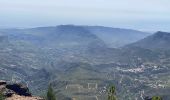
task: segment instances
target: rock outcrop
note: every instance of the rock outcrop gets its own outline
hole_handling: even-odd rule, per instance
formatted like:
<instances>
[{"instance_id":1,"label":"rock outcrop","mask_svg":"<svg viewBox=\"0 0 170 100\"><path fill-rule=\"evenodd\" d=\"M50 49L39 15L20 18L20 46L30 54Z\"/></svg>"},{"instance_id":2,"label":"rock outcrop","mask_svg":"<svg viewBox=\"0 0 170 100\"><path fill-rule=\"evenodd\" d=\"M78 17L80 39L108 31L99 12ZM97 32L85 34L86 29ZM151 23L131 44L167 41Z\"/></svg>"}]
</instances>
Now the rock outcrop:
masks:
<instances>
[{"instance_id":1,"label":"rock outcrop","mask_svg":"<svg viewBox=\"0 0 170 100\"><path fill-rule=\"evenodd\" d=\"M18 83L7 83L6 81L0 80L0 94L1 92L3 96L6 97L6 100L44 100L43 98L32 96L32 95L29 91L28 87L25 85Z\"/></svg>"},{"instance_id":2,"label":"rock outcrop","mask_svg":"<svg viewBox=\"0 0 170 100\"><path fill-rule=\"evenodd\" d=\"M4 85L7 84L6 81L0 80L0 85Z\"/></svg>"},{"instance_id":3,"label":"rock outcrop","mask_svg":"<svg viewBox=\"0 0 170 100\"><path fill-rule=\"evenodd\" d=\"M31 92L30 94L28 87L22 84L19 84L15 83L13 84L8 84L7 83L6 88L15 92L16 94L26 96L31 96Z\"/></svg>"}]
</instances>

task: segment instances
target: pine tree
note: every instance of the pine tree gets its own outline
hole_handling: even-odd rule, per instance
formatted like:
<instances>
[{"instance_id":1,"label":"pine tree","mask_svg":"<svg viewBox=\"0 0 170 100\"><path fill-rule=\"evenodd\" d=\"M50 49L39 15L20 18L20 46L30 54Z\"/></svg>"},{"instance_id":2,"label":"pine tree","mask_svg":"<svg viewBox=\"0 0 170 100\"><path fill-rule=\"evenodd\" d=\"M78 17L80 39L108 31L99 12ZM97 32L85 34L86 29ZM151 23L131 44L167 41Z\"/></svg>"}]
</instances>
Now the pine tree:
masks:
<instances>
[{"instance_id":1,"label":"pine tree","mask_svg":"<svg viewBox=\"0 0 170 100\"><path fill-rule=\"evenodd\" d=\"M116 89L115 86L111 86L108 92L108 100L116 100L116 95L115 97L116 93Z\"/></svg>"},{"instance_id":2,"label":"pine tree","mask_svg":"<svg viewBox=\"0 0 170 100\"><path fill-rule=\"evenodd\" d=\"M53 89L51 85L51 83L48 88L47 95L47 100L57 100Z\"/></svg>"}]
</instances>

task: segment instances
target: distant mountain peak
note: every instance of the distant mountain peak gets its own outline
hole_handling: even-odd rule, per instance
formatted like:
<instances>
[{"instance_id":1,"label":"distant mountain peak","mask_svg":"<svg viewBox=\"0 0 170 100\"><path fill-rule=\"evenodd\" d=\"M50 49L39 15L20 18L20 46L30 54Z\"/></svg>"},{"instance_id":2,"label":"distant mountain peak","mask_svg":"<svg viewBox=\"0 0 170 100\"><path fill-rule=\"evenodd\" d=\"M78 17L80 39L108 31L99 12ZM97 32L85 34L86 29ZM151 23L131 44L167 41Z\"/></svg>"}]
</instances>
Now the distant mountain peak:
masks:
<instances>
[{"instance_id":1,"label":"distant mountain peak","mask_svg":"<svg viewBox=\"0 0 170 100\"><path fill-rule=\"evenodd\" d=\"M154 40L155 39L162 39L167 40L168 39L169 41L170 37L170 33L166 32L159 31L157 32L153 35Z\"/></svg>"},{"instance_id":2,"label":"distant mountain peak","mask_svg":"<svg viewBox=\"0 0 170 100\"><path fill-rule=\"evenodd\" d=\"M169 34L169 32L158 31L154 34Z\"/></svg>"},{"instance_id":3,"label":"distant mountain peak","mask_svg":"<svg viewBox=\"0 0 170 100\"><path fill-rule=\"evenodd\" d=\"M56 27L58 28L57 29L61 32L63 32L67 33L65 32L70 33L81 33L85 34L86 32L86 34L91 32L89 31L83 27L82 26L68 25L60 25Z\"/></svg>"},{"instance_id":4,"label":"distant mountain peak","mask_svg":"<svg viewBox=\"0 0 170 100\"><path fill-rule=\"evenodd\" d=\"M168 50L170 49L169 42L170 44L170 33L166 32L159 31L154 34L147 37L143 39L138 41L138 42L131 44L129 45L131 46L135 46L154 50L156 49L165 50L169 49Z\"/></svg>"}]
</instances>

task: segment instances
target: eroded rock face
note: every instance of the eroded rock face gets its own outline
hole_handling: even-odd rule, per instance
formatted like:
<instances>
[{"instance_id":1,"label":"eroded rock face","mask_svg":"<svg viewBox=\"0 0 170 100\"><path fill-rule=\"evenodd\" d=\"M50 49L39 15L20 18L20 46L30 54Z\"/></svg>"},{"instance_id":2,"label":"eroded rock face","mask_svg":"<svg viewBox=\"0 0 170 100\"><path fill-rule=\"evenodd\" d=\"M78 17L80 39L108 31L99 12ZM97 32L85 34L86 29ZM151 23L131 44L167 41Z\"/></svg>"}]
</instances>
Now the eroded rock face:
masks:
<instances>
[{"instance_id":1,"label":"eroded rock face","mask_svg":"<svg viewBox=\"0 0 170 100\"><path fill-rule=\"evenodd\" d=\"M13 83L11 84L10 82L10 84L5 81L0 80L0 91L6 98L6 100L44 100L43 98L37 97L32 96L30 92L29 91L28 87L25 85L18 83Z\"/></svg>"}]
</instances>

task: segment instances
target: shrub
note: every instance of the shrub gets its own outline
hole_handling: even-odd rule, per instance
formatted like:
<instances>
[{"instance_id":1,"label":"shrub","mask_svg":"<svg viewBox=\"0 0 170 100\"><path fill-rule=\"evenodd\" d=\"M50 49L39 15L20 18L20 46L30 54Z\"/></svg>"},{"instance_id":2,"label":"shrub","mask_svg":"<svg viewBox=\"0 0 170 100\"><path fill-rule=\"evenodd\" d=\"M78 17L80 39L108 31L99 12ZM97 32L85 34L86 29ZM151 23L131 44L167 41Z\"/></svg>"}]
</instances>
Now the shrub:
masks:
<instances>
[{"instance_id":1,"label":"shrub","mask_svg":"<svg viewBox=\"0 0 170 100\"><path fill-rule=\"evenodd\" d=\"M47 95L47 100L56 100L56 97L53 89L51 85L51 83L48 88Z\"/></svg>"},{"instance_id":2,"label":"shrub","mask_svg":"<svg viewBox=\"0 0 170 100\"><path fill-rule=\"evenodd\" d=\"M108 100L116 100L116 90L115 86L111 86L109 89L108 94Z\"/></svg>"},{"instance_id":3,"label":"shrub","mask_svg":"<svg viewBox=\"0 0 170 100\"><path fill-rule=\"evenodd\" d=\"M0 93L0 100L5 100L5 98L1 92Z\"/></svg>"},{"instance_id":4,"label":"shrub","mask_svg":"<svg viewBox=\"0 0 170 100\"><path fill-rule=\"evenodd\" d=\"M154 96L153 95L152 100L164 100L159 96Z\"/></svg>"}]
</instances>

